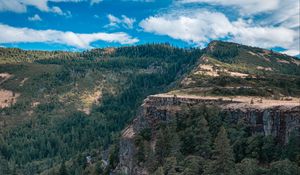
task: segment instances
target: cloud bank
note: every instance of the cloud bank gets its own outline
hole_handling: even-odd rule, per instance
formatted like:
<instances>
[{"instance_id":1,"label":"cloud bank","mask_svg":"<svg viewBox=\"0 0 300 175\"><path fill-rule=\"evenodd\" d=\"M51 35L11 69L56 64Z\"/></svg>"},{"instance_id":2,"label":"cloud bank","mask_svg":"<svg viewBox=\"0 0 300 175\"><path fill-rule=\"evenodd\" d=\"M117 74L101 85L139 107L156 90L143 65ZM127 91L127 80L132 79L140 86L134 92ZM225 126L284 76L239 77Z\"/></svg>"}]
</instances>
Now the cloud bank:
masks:
<instances>
[{"instance_id":1,"label":"cloud bank","mask_svg":"<svg viewBox=\"0 0 300 175\"><path fill-rule=\"evenodd\" d=\"M161 35L167 35L173 38L202 45L212 40L223 38L227 38L232 41L252 45L259 45L262 47L275 47L280 45L286 47L290 47L297 38L297 33L290 29L282 27L266 27L252 26L251 22L240 19L236 21L230 21L224 14L217 12L212 12L205 10L200 10L202 11L181 14L177 15L173 14L169 14L160 16L153 16L146 19L141 22L140 25L146 32L152 32Z\"/></svg>"},{"instance_id":2,"label":"cloud bank","mask_svg":"<svg viewBox=\"0 0 300 175\"><path fill-rule=\"evenodd\" d=\"M96 41L113 42L123 44L133 44L139 41L137 38L134 38L123 32L111 33L106 33L98 32L100 33L82 34L67 31L49 30L36 30L28 28L18 28L2 24L0 24L0 44L11 43L34 43L38 42L51 43L57 43L66 45L81 49L87 49L92 48L91 44Z\"/></svg>"},{"instance_id":3,"label":"cloud bank","mask_svg":"<svg viewBox=\"0 0 300 175\"><path fill-rule=\"evenodd\" d=\"M58 6L54 6L50 7L48 4L48 2L58 3L61 2L77 2L86 1L84 0L0 0L0 12L8 11L18 13L23 13L27 12L27 9L29 6L34 7L43 12L50 12L55 13L59 15L69 15L70 12L63 12Z\"/></svg>"}]
</instances>

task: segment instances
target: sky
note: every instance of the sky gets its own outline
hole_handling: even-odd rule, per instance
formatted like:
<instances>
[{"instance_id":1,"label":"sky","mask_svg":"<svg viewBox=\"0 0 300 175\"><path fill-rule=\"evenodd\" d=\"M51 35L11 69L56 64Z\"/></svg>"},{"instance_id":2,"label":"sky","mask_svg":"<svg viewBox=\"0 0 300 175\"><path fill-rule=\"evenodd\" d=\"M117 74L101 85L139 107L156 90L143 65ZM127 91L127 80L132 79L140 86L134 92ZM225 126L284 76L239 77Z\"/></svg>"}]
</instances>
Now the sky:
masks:
<instances>
[{"instance_id":1,"label":"sky","mask_svg":"<svg viewBox=\"0 0 300 175\"><path fill-rule=\"evenodd\" d=\"M211 40L220 40L227 41L274 50L293 56L300 56L300 0L294 0L0 0L0 47L16 47L24 49L80 51L100 47L109 47L135 45L147 43L169 43L178 47L206 47Z\"/></svg>"}]
</instances>

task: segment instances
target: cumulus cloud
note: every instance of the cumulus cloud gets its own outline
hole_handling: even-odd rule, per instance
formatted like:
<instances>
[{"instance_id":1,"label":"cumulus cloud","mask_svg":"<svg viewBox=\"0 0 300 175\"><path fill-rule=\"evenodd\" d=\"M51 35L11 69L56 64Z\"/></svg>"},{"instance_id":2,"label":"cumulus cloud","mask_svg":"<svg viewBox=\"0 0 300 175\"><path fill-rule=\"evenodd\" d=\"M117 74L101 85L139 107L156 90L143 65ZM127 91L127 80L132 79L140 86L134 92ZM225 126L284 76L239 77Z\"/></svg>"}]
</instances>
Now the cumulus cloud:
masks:
<instances>
[{"instance_id":1,"label":"cumulus cloud","mask_svg":"<svg viewBox=\"0 0 300 175\"><path fill-rule=\"evenodd\" d=\"M257 26L250 21L246 21L242 19L234 21L230 21L223 13L210 11L202 9L202 10L179 13L181 12L174 12L150 17L141 21L139 25L147 32L151 32L160 35L166 35L173 38L182 40L190 43L194 43L200 46L205 46L210 40L221 39L225 39L231 41L254 46L265 47L263 48L282 47L288 49L294 49L298 36L297 32L288 28L284 27L261 26Z\"/></svg>"},{"instance_id":2,"label":"cumulus cloud","mask_svg":"<svg viewBox=\"0 0 300 175\"><path fill-rule=\"evenodd\" d=\"M243 18L247 17L256 20L252 23L256 23L246 30L242 27L240 31L245 31L243 32L239 32L237 36L235 36L235 40L240 42L253 43L260 47L267 47L273 44L267 44L266 39L271 41L274 40L274 44L278 44L279 46L283 46L288 50L283 52L292 55L298 55L300 51L300 43L299 39L300 35L300 0L269 0L265 1L259 0L244 1L238 0L177 0L176 2L180 4L203 4L203 3L214 6L224 6L229 7L234 10L239 10L239 18ZM269 39L262 36L263 33L268 34ZM252 38L251 35L255 35ZM274 37L273 39L270 37Z\"/></svg>"},{"instance_id":3,"label":"cumulus cloud","mask_svg":"<svg viewBox=\"0 0 300 175\"><path fill-rule=\"evenodd\" d=\"M123 32L113 33L101 33L81 34L67 31L49 30L36 30L28 28L18 28L3 24L0 24L0 44L11 43L34 43L38 42L49 43L57 43L75 47L77 48L84 49L92 48L91 44L96 41L114 42L122 44L132 44L140 41L136 38L134 38Z\"/></svg>"},{"instance_id":4,"label":"cumulus cloud","mask_svg":"<svg viewBox=\"0 0 300 175\"><path fill-rule=\"evenodd\" d=\"M33 15L35 16L29 17L28 16L28 20L31 21L42 21L42 20L38 14Z\"/></svg>"},{"instance_id":5,"label":"cumulus cloud","mask_svg":"<svg viewBox=\"0 0 300 175\"><path fill-rule=\"evenodd\" d=\"M119 18L111 14L109 14L108 16L107 14L108 21L109 19L109 24L104 27L111 27L120 28L118 27L122 26L126 28L131 29L133 28L133 24L137 21L133 18L130 18L124 15L121 16L121 18Z\"/></svg>"}]
</instances>

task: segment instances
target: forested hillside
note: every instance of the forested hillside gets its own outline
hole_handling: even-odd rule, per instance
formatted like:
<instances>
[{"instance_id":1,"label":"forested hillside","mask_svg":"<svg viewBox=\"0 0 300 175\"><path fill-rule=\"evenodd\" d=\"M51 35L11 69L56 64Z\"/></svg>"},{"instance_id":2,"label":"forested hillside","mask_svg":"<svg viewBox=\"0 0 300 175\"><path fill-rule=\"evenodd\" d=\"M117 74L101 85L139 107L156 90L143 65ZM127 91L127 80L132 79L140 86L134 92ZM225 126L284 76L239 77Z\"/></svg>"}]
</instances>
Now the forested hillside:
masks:
<instances>
[{"instance_id":1,"label":"forested hillside","mask_svg":"<svg viewBox=\"0 0 300 175\"><path fill-rule=\"evenodd\" d=\"M152 109L152 112L145 114L142 118L156 124L157 127L150 126L140 118L135 123L134 128L141 123L145 126L131 138L134 146L134 149L129 146L130 139L123 135L123 140L120 145L126 147L121 150L131 150L128 152L134 152L132 160L133 167L130 167L130 163L121 162L128 166L124 166L125 170L120 172L131 172L127 174L143 174L165 175L218 175L222 174L227 175L292 175L300 173L300 145L299 130L292 131L286 143L282 143L273 135L266 135L258 130L260 123L257 123L257 128L255 133L253 126L247 120L247 118L255 119L249 113L245 118L241 112L238 119L228 115L228 111L224 112L216 105L201 104L192 106L184 103L180 106L178 101L178 105L166 105L165 108L157 105L146 107L147 111ZM298 108L298 114L293 116L299 119L299 106ZM160 120L154 116L161 116ZM127 154L120 153L121 157ZM288 113L282 116L288 117ZM129 170L125 167L132 168Z\"/></svg>"},{"instance_id":2,"label":"forested hillside","mask_svg":"<svg viewBox=\"0 0 300 175\"><path fill-rule=\"evenodd\" d=\"M109 146L118 138L119 133L135 115L137 108L146 96L166 90L184 73L190 69L201 55L202 51L198 49L188 50L176 48L165 44L157 45L144 45L132 47L97 49L80 53L52 52L24 51L17 49L1 49L1 61L0 70L2 78L1 85L1 103L5 104L0 113L1 134L0 143L0 160L1 174L49 174L56 174L63 163L70 174L97 174L97 167L87 167L86 156L92 156L93 160L98 167L102 159L107 161L109 153L102 155L103 151L111 151L112 158L115 150ZM111 158L108 165L113 166L115 160ZM16 100L12 102L11 99L17 96Z\"/></svg>"},{"instance_id":3,"label":"forested hillside","mask_svg":"<svg viewBox=\"0 0 300 175\"><path fill-rule=\"evenodd\" d=\"M300 174L300 83L300 61L294 58L267 50L231 43L214 41L206 48L194 67L193 70L184 75L178 85L166 93L149 96L141 107L141 111L129 126L123 131L120 143L119 163L115 172L136 175L144 174L165 175L288 175Z\"/></svg>"},{"instance_id":4,"label":"forested hillside","mask_svg":"<svg viewBox=\"0 0 300 175\"><path fill-rule=\"evenodd\" d=\"M222 42L213 42L205 49L187 49L177 48L167 44L150 44L128 47L95 49L83 52L39 51L26 51L18 49L0 48L0 174L22 174L26 175L37 174L110 174L118 165L119 138L122 130L131 123L144 99L149 95L167 92L175 92L179 94L238 96L236 95L267 97L278 99L300 96L300 62L295 58L262 49ZM299 159L299 139L293 137L287 148L281 149L272 137L252 136L244 125L235 126L218 118L218 109L205 108L191 109L187 108L180 113L171 125L161 125L158 129L157 152L146 151L138 153L137 158L140 163L148 165L152 173L161 174L199 174L203 173L218 174L223 171L230 175L234 164L240 174L246 174L245 169L255 170L255 174L270 173L276 174L281 169L287 169L294 173L298 173ZM136 140L136 145L148 150L149 133L146 129ZM216 168L220 163L224 163L224 167ZM217 162L222 159L227 162ZM212 162L207 166L206 161Z\"/></svg>"}]
</instances>

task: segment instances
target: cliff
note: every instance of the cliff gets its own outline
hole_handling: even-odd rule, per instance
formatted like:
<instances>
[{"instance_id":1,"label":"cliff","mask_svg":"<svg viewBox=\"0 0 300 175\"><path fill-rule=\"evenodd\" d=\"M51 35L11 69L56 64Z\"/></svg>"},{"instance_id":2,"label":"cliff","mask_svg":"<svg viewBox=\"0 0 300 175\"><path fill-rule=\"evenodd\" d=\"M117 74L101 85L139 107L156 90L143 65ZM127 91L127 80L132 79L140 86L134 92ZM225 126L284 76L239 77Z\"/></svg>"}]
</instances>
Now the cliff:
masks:
<instances>
[{"instance_id":1,"label":"cliff","mask_svg":"<svg viewBox=\"0 0 300 175\"><path fill-rule=\"evenodd\" d=\"M147 97L140 108L137 116L130 126L129 126L123 131L120 143L120 152L119 154L120 162L117 169L127 174L139 175L144 174L148 174L146 169L142 166L137 165L134 156L137 151L134 140L137 134L145 128L150 128L152 133L151 140L151 148L155 150L156 134L158 125L163 122L168 123L175 116L177 112L181 110L183 106L190 106L202 104L217 106L220 110L220 115L231 123L237 123L241 119L251 126L251 132L274 136L282 144L286 143L291 131L297 129L300 133L300 106L299 99L290 99L285 101L281 100L274 100L249 97L236 97L232 98L226 97L204 97L187 95L181 96L162 94Z\"/></svg>"}]
</instances>

